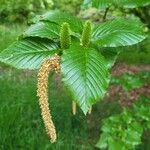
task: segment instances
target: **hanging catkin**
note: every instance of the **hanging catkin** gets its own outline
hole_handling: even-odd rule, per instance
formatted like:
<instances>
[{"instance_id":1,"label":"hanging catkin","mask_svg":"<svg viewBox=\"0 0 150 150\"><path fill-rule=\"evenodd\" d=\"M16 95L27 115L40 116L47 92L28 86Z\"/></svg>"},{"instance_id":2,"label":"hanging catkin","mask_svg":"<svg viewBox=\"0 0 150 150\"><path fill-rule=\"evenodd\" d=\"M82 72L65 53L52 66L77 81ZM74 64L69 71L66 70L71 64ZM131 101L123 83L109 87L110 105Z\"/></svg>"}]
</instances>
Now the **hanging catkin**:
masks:
<instances>
[{"instance_id":1,"label":"hanging catkin","mask_svg":"<svg viewBox=\"0 0 150 150\"><path fill-rule=\"evenodd\" d=\"M57 74L60 70L60 66L59 61L60 63L60 57L57 55L54 56L54 57L45 61L42 65L39 71L38 76L38 83L37 87L38 87L37 91L37 95L39 98L39 103L41 110L41 114L43 119L47 134L51 140L52 143L55 142L57 137L56 134L55 126L52 120L52 118L49 107L48 98L48 80L49 72L52 71L56 71Z\"/></svg>"}]
</instances>

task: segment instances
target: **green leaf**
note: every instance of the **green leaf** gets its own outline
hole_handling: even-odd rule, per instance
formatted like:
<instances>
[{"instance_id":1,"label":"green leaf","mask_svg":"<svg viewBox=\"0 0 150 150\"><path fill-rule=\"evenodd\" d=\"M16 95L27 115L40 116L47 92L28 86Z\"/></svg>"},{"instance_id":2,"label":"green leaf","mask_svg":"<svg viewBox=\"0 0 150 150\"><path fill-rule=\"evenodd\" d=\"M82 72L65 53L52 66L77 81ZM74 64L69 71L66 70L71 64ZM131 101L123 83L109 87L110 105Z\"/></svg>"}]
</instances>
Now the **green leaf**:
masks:
<instances>
[{"instance_id":1,"label":"green leaf","mask_svg":"<svg viewBox=\"0 0 150 150\"><path fill-rule=\"evenodd\" d=\"M145 80L144 81L144 77L141 73L141 75L139 74L133 75L126 73L118 77L113 77L112 79L112 83L115 84L119 85L120 86L126 91L130 91L134 89L142 87L148 80L149 79Z\"/></svg>"},{"instance_id":2,"label":"green leaf","mask_svg":"<svg viewBox=\"0 0 150 150\"><path fill-rule=\"evenodd\" d=\"M146 118L150 118L150 112L149 101L150 100L145 97L140 97L140 99L134 103L133 107L123 109L123 112L119 114L117 114L103 120L103 123L101 129L102 132L100 140L97 145L100 148L107 148L107 146L109 150L122 150L135 149L137 145L141 144L142 135L144 131L146 131L149 127L150 124L149 119L147 120Z\"/></svg>"},{"instance_id":3,"label":"green leaf","mask_svg":"<svg viewBox=\"0 0 150 150\"><path fill-rule=\"evenodd\" d=\"M108 6L112 4L112 1L110 0L84 0L84 1L81 7L82 9L86 9L90 7L94 7L98 9L104 9L108 7Z\"/></svg>"},{"instance_id":4,"label":"green leaf","mask_svg":"<svg viewBox=\"0 0 150 150\"><path fill-rule=\"evenodd\" d=\"M135 121L131 123L131 127L129 127L135 130L136 130L137 133L142 135L143 131L143 127L145 127L143 125L138 122L140 121Z\"/></svg>"},{"instance_id":5,"label":"green leaf","mask_svg":"<svg viewBox=\"0 0 150 150\"><path fill-rule=\"evenodd\" d=\"M96 147L104 149L107 148L108 144L108 138L111 136L107 133L102 133L100 139L96 145Z\"/></svg>"},{"instance_id":6,"label":"green leaf","mask_svg":"<svg viewBox=\"0 0 150 150\"><path fill-rule=\"evenodd\" d=\"M105 93L108 86L109 78L108 72L105 61L102 55L94 49L92 48L84 48L80 45L74 44L68 49L63 51L61 66L63 76L63 80L65 84L68 88L72 94L74 98L85 114L86 114L90 107L104 96Z\"/></svg>"},{"instance_id":7,"label":"green leaf","mask_svg":"<svg viewBox=\"0 0 150 150\"><path fill-rule=\"evenodd\" d=\"M135 115L139 118L145 121L149 121L150 119L150 108L143 105L139 105L141 106L134 106L134 109L137 110Z\"/></svg>"},{"instance_id":8,"label":"green leaf","mask_svg":"<svg viewBox=\"0 0 150 150\"><path fill-rule=\"evenodd\" d=\"M37 38L39 39L29 38L31 39L25 39L18 41L14 43L9 47L5 50L0 53L0 61L17 68L22 69L38 69L43 61L48 58L49 58L59 51L57 51L58 47L57 44L53 43L53 45L50 40Z\"/></svg>"},{"instance_id":9,"label":"green leaf","mask_svg":"<svg viewBox=\"0 0 150 150\"><path fill-rule=\"evenodd\" d=\"M74 16L71 15L71 14L63 12L57 11L50 11L46 13L45 14L38 17L37 20L44 20L56 23L56 24L60 25L65 22L69 23L70 27L72 31L82 33L83 25L82 21L78 18Z\"/></svg>"},{"instance_id":10,"label":"green leaf","mask_svg":"<svg viewBox=\"0 0 150 150\"><path fill-rule=\"evenodd\" d=\"M104 9L108 7L112 4L112 0L93 0L92 2L92 6L98 9Z\"/></svg>"},{"instance_id":11,"label":"green leaf","mask_svg":"<svg viewBox=\"0 0 150 150\"><path fill-rule=\"evenodd\" d=\"M100 46L105 47L111 47L126 46L135 44L140 42L144 40L145 39L145 35L143 32L142 24L138 20L126 19L118 19L104 23L101 24L96 26L93 31L92 37L92 41Z\"/></svg>"},{"instance_id":12,"label":"green leaf","mask_svg":"<svg viewBox=\"0 0 150 150\"><path fill-rule=\"evenodd\" d=\"M32 27L30 27L23 33L23 37L31 37L29 36L34 37L36 37L47 38L52 40L57 38L58 40L59 36L59 33L60 29L59 25L55 24L56 23L49 22L43 21L45 22L39 22L33 25L30 26Z\"/></svg>"},{"instance_id":13,"label":"green leaf","mask_svg":"<svg viewBox=\"0 0 150 150\"><path fill-rule=\"evenodd\" d=\"M108 149L109 150L126 150L124 143L120 140L117 139L117 140L110 137L108 141L109 146Z\"/></svg>"},{"instance_id":14,"label":"green leaf","mask_svg":"<svg viewBox=\"0 0 150 150\"><path fill-rule=\"evenodd\" d=\"M130 125L133 120L132 113L126 108L125 108L121 115L121 119L123 123L123 124L127 124L128 125L129 123Z\"/></svg>"},{"instance_id":15,"label":"green leaf","mask_svg":"<svg viewBox=\"0 0 150 150\"><path fill-rule=\"evenodd\" d=\"M138 124L134 127L138 127L137 128L131 127L131 126L127 128L129 129L125 130L124 134L125 134L123 138L123 141L127 144L134 146L139 145L141 142L141 138L143 130L142 131L142 127L139 123L135 123ZM140 134L139 132L140 129ZM134 126L134 124L132 125Z\"/></svg>"}]
</instances>

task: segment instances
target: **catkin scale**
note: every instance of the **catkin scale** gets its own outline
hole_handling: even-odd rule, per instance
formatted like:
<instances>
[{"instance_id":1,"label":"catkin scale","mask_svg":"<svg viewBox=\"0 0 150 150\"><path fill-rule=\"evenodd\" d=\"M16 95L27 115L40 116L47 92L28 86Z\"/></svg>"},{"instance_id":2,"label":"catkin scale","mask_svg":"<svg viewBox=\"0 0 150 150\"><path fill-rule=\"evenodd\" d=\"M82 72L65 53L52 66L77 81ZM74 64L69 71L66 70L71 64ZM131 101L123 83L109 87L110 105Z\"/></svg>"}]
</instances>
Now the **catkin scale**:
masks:
<instances>
[{"instance_id":1,"label":"catkin scale","mask_svg":"<svg viewBox=\"0 0 150 150\"><path fill-rule=\"evenodd\" d=\"M56 131L55 126L52 120L52 118L49 107L48 98L48 80L49 72L51 71L55 71L57 74L60 70L60 63L59 65L60 57L57 55L54 56L54 57L45 61L44 62L41 67L38 73L38 78L37 91L37 95L39 98L39 104L41 109L41 113L44 123L47 134L51 140L52 143L56 141Z\"/></svg>"}]
</instances>

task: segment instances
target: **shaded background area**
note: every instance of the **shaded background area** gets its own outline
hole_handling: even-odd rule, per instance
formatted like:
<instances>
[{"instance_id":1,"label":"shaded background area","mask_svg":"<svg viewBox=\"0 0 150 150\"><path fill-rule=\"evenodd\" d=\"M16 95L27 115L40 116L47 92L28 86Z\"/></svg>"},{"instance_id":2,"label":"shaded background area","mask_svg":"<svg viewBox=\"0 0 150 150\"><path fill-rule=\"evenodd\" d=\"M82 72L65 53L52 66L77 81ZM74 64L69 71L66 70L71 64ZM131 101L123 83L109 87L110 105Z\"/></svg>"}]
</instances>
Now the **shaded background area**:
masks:
<instances>
[{"instance_id":1,"label":"shaded background area","mask_svg":"<svg viewBox=\"0 0 150 150\"><path fill-rule=\"evenodd\" d=\"M52 145L46 135L43 123L41 118L40 111L36 94L37 72L33 71L17 70L3 64L0 64L0 150L15 150L19 149L26 150L45 150L49 149L54 150L58 150L62 149L67 150L92 150L97 148L94 147L100 136L100 128L102 123L102 119L114 114L120 113L124 105L126 106L133 101L130 97L127 97L123 90L116 89L116 87L111 86L104 100L94 105L93 110L91 115L84 116L84 115L78 107L76 116L72 116L71 98L67 93L60 80L60 77L53 74L50 75L49 84L49 96L50 105L54 122L56 126L58 137L57 143ZM87 11L79 11L82 0L8 0L10 1L0 0L0 52L7 47L25 30L27 26L31 24L33 18L36 14L40 14L48 10L56 9L65 10L77 15L85 19L90 19L96 22L100 22L104 14L104 11L97 12L94 8ZM150 34L147 40L135 46L124 48L120 55L114 68L113 69L113 81L115 80L115 76L121 76L126 72L136 77L139 72L143 72L147 75L146 79L139 75L139 80L135 81L136 85L132 90L143 88L146 86L146 90L142 93L149 95L149 84L148 79L150 79ZM123 10L112 8L108 14L107 18L110 19L117 16L131 15L138 16L149 28L150 15L149 6L131 11L127 10ZM150 133L148 130L143 136L143 144L136 148L142 150L150 150ZM140 64L142 69L138 69ZM126 99L122 98L126 96ZM118 94L111 94L116 93Z\"/></svg>"}]
</instances>

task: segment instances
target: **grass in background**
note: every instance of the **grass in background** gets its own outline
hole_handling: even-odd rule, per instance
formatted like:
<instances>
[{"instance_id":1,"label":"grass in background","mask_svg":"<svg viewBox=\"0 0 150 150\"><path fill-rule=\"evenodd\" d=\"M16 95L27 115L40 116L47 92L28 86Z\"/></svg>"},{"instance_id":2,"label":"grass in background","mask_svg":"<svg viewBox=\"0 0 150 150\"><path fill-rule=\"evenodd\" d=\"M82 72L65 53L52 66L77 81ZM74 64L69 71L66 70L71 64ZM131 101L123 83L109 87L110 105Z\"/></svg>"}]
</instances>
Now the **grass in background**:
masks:
<instances>
[{"instance_id":1,"label":"grass in background","mask_svg":"<svg viewBox=\"0 0 150 150\"><path fill-rule=\"evenodd\" d=\"M0 149L4 150L9 149L9 150L20 149L42 150L49 149L54 149L54 150L62 148L66 150L73 148L80 149L85 147L90 148L89 144L85 145L76 145L75 142L82 139L85 143L88 139L87 127L85 123L85 118L82 114L79 120L77 117L73 117L71 113L71 102L64 92L60 90L56 91L56 85L52 84L53 82L50 81L50 104L53 115L54 120L58 133L58 140L56 144L52 145L49 141L45 133L45 131L41 117L39 108L38 101L36 94L36 77L32 75L32 76L25 72L17 71L10 69L11 70L1 73L0 80L0 104L1 108L0 113L1 114L0 119Z\"/></svg>"},{"instance_id":2,"label":"grass in background","mask_svg":"<svg viewBox=\"0 0 150 150\"><path fill-rule=\"evenodd\" d=\"M41 118L39 105L38 104L38 99L36 95L36 73L31 72L20 71L12 69L2 69L0 75L0 107L1 105L0 114L0 149L3 150L9 149L10 150L19 149L28 150L26 149L37 150L44 150L48 149L55 150L62 150L60 149L69 150L92 150L97 141L99 137L100 131L100 127L101 119L119 111L119 109L113 109L119 105L115 102L110 103L106 101L96 106L93 111L93 114L85 117L79 108L77 114L77 115L73 117L71 110L71 98L67 95L65 90L58 86L58 81L53 82L55 78L52 74L49 81L49 93L50 105L52 112L53 119L56 126L58 136L58 140L55 144L51 144L45 132L44 126Z\"/></svg>"}]
</instances>

